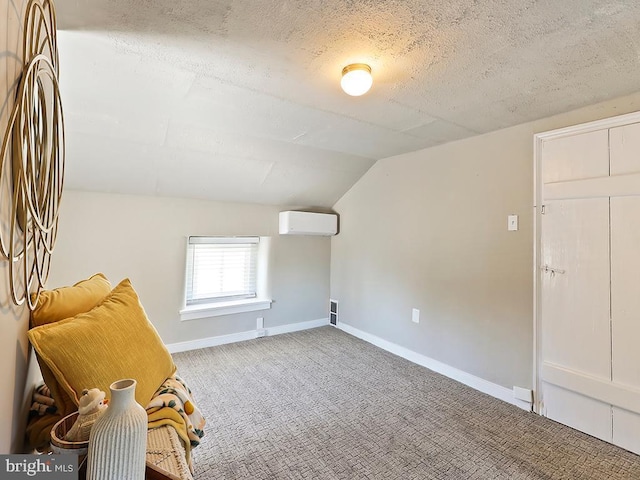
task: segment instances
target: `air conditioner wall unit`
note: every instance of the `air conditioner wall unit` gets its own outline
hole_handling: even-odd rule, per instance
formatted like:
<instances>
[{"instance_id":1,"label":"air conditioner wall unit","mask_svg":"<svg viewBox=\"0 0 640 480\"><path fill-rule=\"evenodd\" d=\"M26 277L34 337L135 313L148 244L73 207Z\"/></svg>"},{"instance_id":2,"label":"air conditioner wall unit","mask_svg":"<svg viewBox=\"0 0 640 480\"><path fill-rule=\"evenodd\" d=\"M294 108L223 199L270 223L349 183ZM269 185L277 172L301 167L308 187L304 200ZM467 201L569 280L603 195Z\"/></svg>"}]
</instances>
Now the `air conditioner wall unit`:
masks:
<instances>
[{"instance_id":1,"label":"air conditioner wall unit","mask_svg":"<svg viewBox=\"0 0 640 480\"><path fill-rule=\"evenodd\" d=\"M337 214L328 214L297 211L285 211L279 213L279 233L283 235L307 235L330 236L337 234Z\"/></svg>"}]
</instances>

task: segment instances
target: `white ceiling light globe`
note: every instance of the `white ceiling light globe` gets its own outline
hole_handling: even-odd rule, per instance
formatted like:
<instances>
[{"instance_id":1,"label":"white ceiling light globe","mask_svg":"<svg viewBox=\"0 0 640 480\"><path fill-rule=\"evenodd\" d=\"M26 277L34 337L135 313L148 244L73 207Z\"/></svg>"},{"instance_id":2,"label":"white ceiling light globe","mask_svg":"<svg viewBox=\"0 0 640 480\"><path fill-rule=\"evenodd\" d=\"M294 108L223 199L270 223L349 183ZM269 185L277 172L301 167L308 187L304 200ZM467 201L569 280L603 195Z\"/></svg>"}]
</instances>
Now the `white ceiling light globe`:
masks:
<instances>
[{"instance_id":1,"label":"white ceiling light globe","mask_svg":"<svg viewBox=\"0 0 640 480\"><path fill-rule=\"evenodd\" d=\"M371 88L372 84L371 68L365 64L350 64L343 68L342 75L341 86L345 93L352 96L359 96L365 94Z\"/></svg>"}]
</instances>

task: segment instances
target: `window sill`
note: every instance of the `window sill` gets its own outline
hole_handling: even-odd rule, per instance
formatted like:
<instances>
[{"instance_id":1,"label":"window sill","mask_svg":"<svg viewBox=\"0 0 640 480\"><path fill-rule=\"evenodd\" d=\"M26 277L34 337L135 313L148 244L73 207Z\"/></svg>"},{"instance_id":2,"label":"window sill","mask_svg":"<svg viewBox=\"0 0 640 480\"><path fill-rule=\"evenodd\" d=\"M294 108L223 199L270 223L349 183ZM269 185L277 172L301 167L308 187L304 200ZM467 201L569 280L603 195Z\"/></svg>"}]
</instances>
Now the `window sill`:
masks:
<instances>
[{"instance_id":1,"label":"window sill","mask_svg":"<svg viewBox=\"0 0 640 480\"><path fill-rule=\"evenodd\" d=\"M186 307L179 311L181 321L185 321L246 312L271 309L272 300L268 299L255 299L240 300L198 305Z\"/></svg>"}]
</instances>

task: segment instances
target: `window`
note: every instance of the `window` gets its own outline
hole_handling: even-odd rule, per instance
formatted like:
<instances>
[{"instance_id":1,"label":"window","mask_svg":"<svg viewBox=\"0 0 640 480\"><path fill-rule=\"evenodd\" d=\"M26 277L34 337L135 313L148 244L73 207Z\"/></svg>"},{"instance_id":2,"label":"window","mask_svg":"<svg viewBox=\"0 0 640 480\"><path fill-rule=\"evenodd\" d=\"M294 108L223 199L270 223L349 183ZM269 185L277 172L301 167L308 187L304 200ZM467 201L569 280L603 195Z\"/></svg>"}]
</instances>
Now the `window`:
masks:
<instances>
[{"instance_id":1,"label":"window","mask_svg":"<svg viewBox=\"0 0 640 480\"><path fill-rule=\"evenodd\" d=\"M259 237L199 237L193 236L188 238L186 265L185 307L180 310L180 319L184 321L254 311L270 309L272 301L266 298L266 274L268 266L269 237L262 237L263 243Z\"/></svg>"},{"instance_id":2,"label":"window","mask_svg":"<svg viewBox=\"0 0 640 480\"><path fill-rule=\"evenodd\" d=\"M186 305L189 306L254 298L256 297L256 273L259 237L189 237L187 254L186 297Z\"/></svg>"}]
</instances>

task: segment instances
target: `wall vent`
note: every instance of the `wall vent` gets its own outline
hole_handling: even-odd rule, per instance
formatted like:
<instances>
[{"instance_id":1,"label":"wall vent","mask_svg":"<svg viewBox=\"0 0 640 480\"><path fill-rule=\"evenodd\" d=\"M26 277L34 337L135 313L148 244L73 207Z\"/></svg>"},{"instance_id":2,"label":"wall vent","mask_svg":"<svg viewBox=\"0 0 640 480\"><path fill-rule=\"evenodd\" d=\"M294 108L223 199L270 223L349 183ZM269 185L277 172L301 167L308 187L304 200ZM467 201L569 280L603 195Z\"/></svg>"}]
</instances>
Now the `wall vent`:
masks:
<instances>
[{"instance_id":1,"label":"wall vent","mask_svg":"<svg viewBox=\"0 0 640 480\"><path fill-rule=\"evenodd\" d=\"M329 317L331 326L332 325L337 325L338 317L338 302L335 300L330 299L330 317Z\"/></svg>"}]
</instances>

